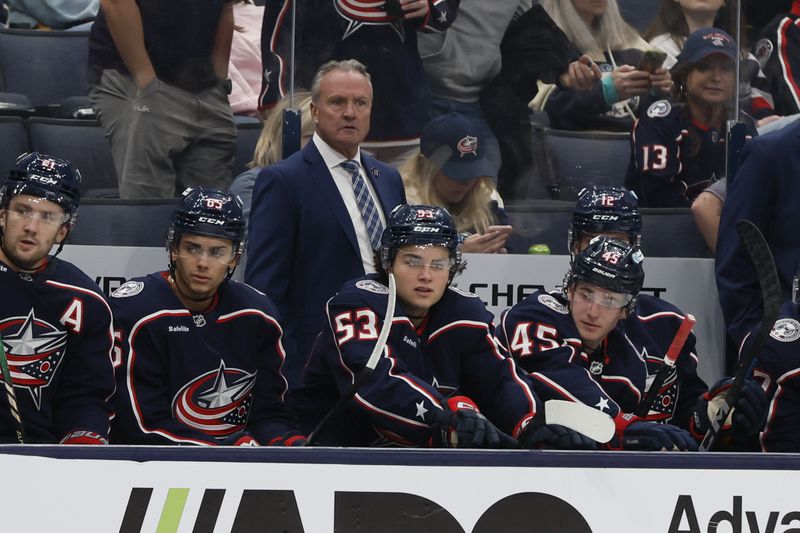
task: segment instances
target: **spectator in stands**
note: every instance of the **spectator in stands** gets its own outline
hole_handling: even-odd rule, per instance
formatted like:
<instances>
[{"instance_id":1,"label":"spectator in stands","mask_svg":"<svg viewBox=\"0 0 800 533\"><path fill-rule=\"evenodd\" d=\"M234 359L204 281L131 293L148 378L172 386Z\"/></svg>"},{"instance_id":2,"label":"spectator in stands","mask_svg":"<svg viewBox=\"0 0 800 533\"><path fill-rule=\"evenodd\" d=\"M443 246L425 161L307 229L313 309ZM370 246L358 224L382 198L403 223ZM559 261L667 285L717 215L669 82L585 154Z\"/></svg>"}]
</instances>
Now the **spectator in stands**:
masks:
<instances>
[{"instance_id":1,"label":"spectator in stands","mask_svg":"<svg viewBox=\"0 0 800 533\"><path fill-rule=\"evenodd\" d=\"M261 41L264 78L262 84L262 106L270 108L289 90L286 84L293 75L296 86L309 87L317 67L330 60L355 59L366 66L372 76L374 88L374 100L369 134L362 147L381 161L398 166L414 152L419 143L419 134L429 115L430 93L417 46L417 37L424 32L444 32L455 19L460 0L389 0L385 2L337 2L322 0L296 2L284 0L274 0L265 11ZM297 21L292 21L292 9L296 9ZM294 50L294 64L291 55Z\"/></svg>"},{"instance_id":2,"label":"spectator in stands","mask_svg":"<svg viewBox=\"0 0 800 533\"><path fill-rule=\"evenodd\" d=\"M564 129L594 129L630 131L637 110L646 108L646 102L669 92L672 82L668 71L664 68L654 68L650 71L637 69L644 51L651 48L639 35L637 31L622 19L616 0L597 1L593 0L542 0L541 4L574 45L581 53L589 55L600 67L603 72L602 81L590 91L581 91L549 85L541 84L537 95L532 102L532 108L546 111L553 126Z\"/></svg>"},{"instance_id":3,"label":"spectator in stands","mask_svg":"<svg viewBox=\"0 0 800 533\"><path fill-rule=\"evenodd\" d=\"M580 54L559 43L559 36L552 40L544 25L527 19L520 26L520 38L509 54L515 65L504 65L501 52L501 43L511 23L530 13L533 2L529 0L499 0L491 2L469 2L467 6L459 11L457 19L445 33L427 33L419 36L419 49L431 87L433 116L454 112L468 116L479 128L485 158L492 166L495 176L501 167L501 154L497 138L489 125L490 117L485 115L480 101L483 92L506 66L507 78L503 81L520 82L512 90L523 89L519 92L535 90L535 80L544 77L549 80L554 75L566 74L559 82L568 85L576 84L588 88L599 75L587 57L576 63ZM497 93L494 88L483 100L495 105L511 104L512 92ZM504 120L509 110L495 108ZM523 106L516 119L528 110Z\"/></svg>"},{"instance_id":4,"label":"spectator in stands","mask_svg":"<svg viewBox=\"0 0 800 533\"><path fill-rule=\"evenodd\" d=\"M715 182L701 192L698 196L692 203L691 208L697 227L705 241L712 254L715 253L721 212L725 201L727 180L722 179Z\"/></svg>"},{"instance_id":5,"label":"spectator in stands","mask_svg":"<svg viewBox=\"0 0 800 533\"><path fill-rule=\"evenodd\" d=\"M765 26L755 47L756 56L766 76L766 89L773 95L775 112L781 115L788 115L800 113L800 81L797 74L800 70L800 22L800 0L795 0L792 4L789 12L780 14Z\"/></svg>"},{"instance_id":6,"label":"spectator in stands","mask_svg":"<svg viewBox=\"0 0 800 533\"><path fill-rule=\"evenodd\" d=\"M90 37L89 74L91 80L90 99L109 138L122 198L171 197L188 186L200 185L218 189L227 188L230 183L236 135L231 109L227 97L230 87L227 73L233 26L233 12L230 2L153 2L142 0L101 0L101 8Z\"/></svg>"},{"instance_id":7,"label":"spectator in stands","mask_svg":"<svg viewBox=\"0 0 800 533\"><path fill-rule=\"evenodd\" d=\"M694 33L688 38L672 72L675 81L674 104L664 99L653 103L636 124L632 140L632 157L626 178L626 187L636 192L642 206L659 207L687 207L712 182L725 176L725 154L726 122L730 115L735 84L735 59L738 49L733 39L724 30L705 28ZM744 115L747 121L748 135L756 135L753 121Z\"/></svg>"},{"instance_id":8,"label":"spectator in stands","mask_svg":"<svg viewBox=\"0 0 800 533\"><path fill-rule=\"evenodd\" d=\"M235 178L228 192L239 197L243 204L244 219L248 222L251 205L253 188L257 177L262 169L283 159L283 112L290 104L290 99L287 95L272 109L264 124L255 148L253 160L248 164L250 168ZM294 106L301 111L301 147L305 146L315 131L310 111L311 94L304 91L294 92Z\"/></svg>"},{"instance_id":9,"label":"spectator in stands","mask_svg":"<svg viewBox=\"0 0 800 533\"><path fill-rule=\"evenodd\" d=\"M374 254L387 213L397 205L405 203L402 180L395 169L363 153L359 148L369 129L372 92L369 75L364 65L354 60L328 62L320 67L311 85L312 101L310 107L315 130L312 140L299 152L262 170L255 183L250 218L250 246L245 276L248 284L267 293L276 304L285 323L285 344L287 356L284 369L290 388L298 385L301 373L314 340L323 325L325 303L345 281L375 271Z\"/></svg>"},{"instance_id":10,"label":"spectator in stands","mask_svg":"<svg viewBox=\"0 0 800 533\"><path fill-rule=\"evenodd\" d=\"M717 27L730 32L730 11L724 4L724 0L663 0L660 11L645 34L651 45L668 53L664 66L670 69L674 66L688 36L700 28ZM762 119L774 115L772 98L766 90L766 79L755 56L748 51L743 43L739 43L741 49L740 80L740 108L756 119Z\"/></svg>"},{"instance_id":11,"label":"spectator in stands","mask_svg":"<svg viewBox=\"0 0 800 533\"><path fill-rule=\"evenodd\" d=\"M11 28L51 29L58 30L72 29L79 30L88 30L99 9L99 0L3 0L9 9L7 25Z\"/></svg>"},{"instance_id":12,"label":"spectator in stands","mask_svg":"<svg viewBox=\"0 0 800 533\"><path fill-rule=\"evenodd\" d=\"M468 253L506 253L505 245L512 229L502 208L502 202L495 188L493 169L484 157L480 132L475 123L465 116L457 113L449 113L435 118L423 127L420 152L400 169L408 201L413 204L435 205L446 208L452 215L462 243L462 251Z\"/></svg>"},{"instance_id":13,"label":"spectator in stands","mask_svg":"<svg viewBox=\"0 0 800 533\"><path fill-rule=\"evenodd\" d=\"M234 0L233 4L235 25L232 39L229 63L229 77L231 81L231 92L229 96L229 100L233 114L259 116L259 98L262 74L260 39L264 5L255 5L249 0Z\"/></svg>"}]
</instances>

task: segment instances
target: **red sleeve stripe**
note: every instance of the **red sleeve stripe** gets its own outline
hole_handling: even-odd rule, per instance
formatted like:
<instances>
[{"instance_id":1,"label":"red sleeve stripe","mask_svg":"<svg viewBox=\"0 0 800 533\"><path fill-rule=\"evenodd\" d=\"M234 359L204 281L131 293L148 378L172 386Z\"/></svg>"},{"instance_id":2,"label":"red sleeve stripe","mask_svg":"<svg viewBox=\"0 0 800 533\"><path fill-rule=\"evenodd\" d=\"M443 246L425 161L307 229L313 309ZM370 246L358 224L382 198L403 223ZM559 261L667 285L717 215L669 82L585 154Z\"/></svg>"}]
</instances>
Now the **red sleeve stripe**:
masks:
<instances>
[{"instance_id":1,"label":"red sleeve stripe","mask_svg":"<svg viewBox=\"0 0 800 533\"><path fill-rule=\"evenodd\" d=\"M800 90L796 81L788 56L788 42L787 35L789 28L793 23L792 19L787 17L783 19L779 25L777 33L777 47L779 51L778 56L783 74L784 79L791 95L797 106L800 107Z\"/></svg>"},{"instance_id":2,"label":"red sleeve stripe","mask_svg":"<svg viewBox=\"0 0 800 533\"><path fill-rule=\"evenodd\" d=\"M433 404L441 407L440 402L426 390L404 374L395 372L396 360L391 354L391 350L387 348L387 354L385 357L390 361L390 367L388 371L388 376L392 378L398 379L404 382L415 391L429 400Z\"/></svg>"}]
</instances>

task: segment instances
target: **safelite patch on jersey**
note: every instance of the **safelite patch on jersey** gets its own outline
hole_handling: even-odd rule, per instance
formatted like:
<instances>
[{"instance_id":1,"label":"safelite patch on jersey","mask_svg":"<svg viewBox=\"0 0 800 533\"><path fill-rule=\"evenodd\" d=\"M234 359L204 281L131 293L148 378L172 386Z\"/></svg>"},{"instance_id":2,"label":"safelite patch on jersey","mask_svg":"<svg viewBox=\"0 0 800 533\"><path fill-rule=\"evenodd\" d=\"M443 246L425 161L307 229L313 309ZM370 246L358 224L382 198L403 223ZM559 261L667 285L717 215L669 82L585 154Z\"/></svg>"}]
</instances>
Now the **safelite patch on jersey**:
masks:
<instances>
[{"instance_id":1,"label":"safelite patch on jersey","mask_svg":"<svg viewBox=\"0 0 800 533\"><path fill-rule=\"evenodd\" d=\"M356 283L356 287L360 289L378 294L388 294L389 290L386 286L374 280L361 280Z\"/></svg>"},{"instance_id":2,"label":"safelite patch on jersey","mask_svg":"<svg viewBox=\"0 0 800 533\"><path fill-rule=\"evenodd\" d=\"M551 295L547 294L543 294L538 297L538 301L543 305L557 312L565 315L569 313L568 308Z\"/></svg>"},{"instance_id":3,"label":"safelite patch on jersey","mask_svg":"<svg viewBox=\"0 0 800 533\"><path fill-rule=\"evenodd\" d=\"M665 100L660 100L655 102L648 108L647 112L647 116L651 118L658 118L665 117L669 115L671 111L671 105L669 101Z\"/></svg>"},{"instance_id":4,"label":"safelite patch on jersey","mask_svg":"<svg viewBox=\"0 0 800 533\"><path fill-rule=\"evenodd\" d=\"M139 294L143 289L144 283L140 281L128 281L116 289L111 295L112 297L119 298L130 297Z\"/></svg>"},{"instance_id":5,"label":"safelite patch on jersey","mask_svg":"<svg viewBox=\"0 0 800 533\"><path fill-rule=\"evenodd\" d=\"M800 338L800 322L794 319L788 318L777 320L770 333L770 336L776 340L782 342L792 342Z\"/></svg>"}]
</instances>

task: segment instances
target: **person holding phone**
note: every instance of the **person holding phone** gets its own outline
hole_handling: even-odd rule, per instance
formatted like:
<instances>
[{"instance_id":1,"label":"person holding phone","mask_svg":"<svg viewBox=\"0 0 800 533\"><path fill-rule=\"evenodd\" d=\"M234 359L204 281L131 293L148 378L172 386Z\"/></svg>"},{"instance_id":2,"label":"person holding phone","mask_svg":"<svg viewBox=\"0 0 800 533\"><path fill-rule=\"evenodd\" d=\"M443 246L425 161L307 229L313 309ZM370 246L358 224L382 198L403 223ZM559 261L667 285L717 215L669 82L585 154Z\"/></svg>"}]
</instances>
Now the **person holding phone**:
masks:
<instances>
[{"instance_id":1,"label":"person holding phone","mask_svg":"<svg viewBox=\"0 0 800 533\"><path fill-rule=\"evenodd\" d=\"M404 165L400 169L409 203L429 204L444 207L452 214L462 241L462 251L468 253L507 253L506 243L513 228L506 224L507 218L502 201L494 185L495 173L491 164L485 159L482 144L483 138L477 125L466 116L458 113L449 113L435 118L425 125L421 134L420 151Z\"/></svg>"},{"instance_id":2,"label":"person holding phone","mask_svg":"<svg viewBox=\"0 0 800 533\"><path fill-rule=\"evenodd\" d=\"M662 100L653 103L637 122L632 135L632 158L624 184L638 195L641 206L656 207L689 207L692 202L707 186L725 175L725 123L731 115L735 85L735 60L738 49L732 37L721 29L703 28L692 34L687 40L676 64L671 71L675 84L672 101ZM749 136L756 135L755 125L749 116L742 114Z\"/></svg>"},{"instance_id":3,"label":"person holding phone","mask_svg":"<svg viewBox=\"0 0 800 533\"><path fill-rule=\"evenodd\" d=\"M671 89L672 82L668 71L653 61L654 56L648 57L646 70L638 68L644 53L652 48L639 35L637 31L623 20L616 0L542 0L540 4L580 53L588 55L598 66L602 73L601 82L588 91L580 91L540 82L538 92L531 104L533 108L546 112L553 127L572 130L581 129L593 129L617 131L630 131L639 109L646 109L649 102L660 98Z\"/></svg>"}]
</instances>

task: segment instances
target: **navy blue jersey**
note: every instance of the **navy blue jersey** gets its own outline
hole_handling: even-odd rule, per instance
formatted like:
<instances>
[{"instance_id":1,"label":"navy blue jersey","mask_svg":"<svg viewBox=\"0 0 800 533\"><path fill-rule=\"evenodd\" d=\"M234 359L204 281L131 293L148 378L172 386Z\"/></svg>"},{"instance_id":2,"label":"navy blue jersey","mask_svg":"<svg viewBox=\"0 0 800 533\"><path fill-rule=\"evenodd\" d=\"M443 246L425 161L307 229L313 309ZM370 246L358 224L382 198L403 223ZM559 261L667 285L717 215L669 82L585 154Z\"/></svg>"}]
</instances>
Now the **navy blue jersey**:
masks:
<instances>
[{"instance_id":1,"label":"navy blue jersey","mask_svg":"<svg viewBox=\"0 0 800 533\"><path fill-rule=\"evenodd\" d=\"M693 123L684 105L673 104L666 100L661 100L652 104L635 124L632 136L632 155L624 185L638 194L640 206L659 207L687 207L711 183L724 176L725 168L725 131ZM752 120L744 116L749 136L756 134Z\"/></svg>"},{"instance_id":2,"label":"navy blue jersey","mask_svg":"<svg viewBox=\"0 0 800 533\"><path fill-rule=\"evenodd\" d=\"M380 2L359 2L351 0L305 0L296 4L297 21L292 27L292 0L275 0L267 2L262 29L262 54L264 70L262 83L261 106L271 107L288 92L292 66L291 55L294 44L295 62L294 82L296 87L311 88L313 76L317 68L329 60L356 59L365 65L372 78L374 100L368 141L399 141L417 138L429 117L430 91L417 47L416 31L444 31L455 19L460 0L429 0L430 12L426 18L403 20L386 12L387 6Z\"/></svg>"},{"instance_id":3,"label":"navy blue jersey","mask_svg":"<svg viewBox=\"0 0 800 533\"><path fill-rule=\"evenodd\" d=\"M70 263L51 257L44 267L32 274L17 273L0 261L0 331L26 435L26 443L55 443L74 431L87 430L106 438L113 413L109 400L115 391L112 362L113 338L111 309L97 286L82 272ZM6 394L0 394L0 443L16 442L14 421L10 414Z\"/></svg>"},{"instance_id":4,"label":"navy blue jersey","mask_svg":"<svg viewBox=\"0 0 800 533\"><path fill-rule=\"evenodd\" d=\"M569 313L566 300L561 294L538 291L503 313L497 338L537 383L536 390L545 401L552 398L578 401L596 407L614 417L619 413L633 413L663 361L663 357L682 321L684 315L674 306L662 300L641 294L632 315L618 324L594 353L586 354L579 333ZM666 379L647 416L651 420L671 423L688 429L692 410L699 396L706 391L706 384L696 375L697 360L694 335L690 334L680 354L675 369Z\"/></svg>"},{"instance_id":5,"label":"navy blue jersey","mask_svg":"<svg viewBox=\"0 0 800 533\"><path fill-rule=\"evenodd\" d=\"M762 451L777 452L800 452L800 305L790 301L783 305L764 347L753 368L753 377L762 384L770 401L765 427L760 435ZM743 342L744 350L755 334L751 333Z\"/></svg>"},{"instance_id":6,"label":"navy blue jersey","mask_svg":"<svg viewBox=\"0 0 800 533\"><path fill-rule=\"evenodd\" d=\"M113 293L111 301L115 317L115 331L121 345L117 366L118 392L114 399L118 414L112 427L112 442L119 443L212 445L240 431L248 431L263 445L297 430L295 420L282 399L288 386L280 371L285 356L281 342L282 331L273 305L267 297L249 286L232 281L223 281L210 308L202 313L192 313L183 306L169 285L165 273L155 273L126 283Z\"/></svg>"},{"instance_id":7,"label":"navy blue jersey","mask_svg":"<svg viewBox=\"0 0 800 533\"><path fill-rule=\"evenodd\" d=\"M779 115L788 115L800 112L800 14L794 13L776 16L760 33L761 39L755 44L755 54L766 77L766 88L772 95L774 102L774 111Z\"/></svg>"},{"instance_id":8,"label":"navy blue jersey","mask_svg":"<svg viewBox=\"0 0 800 533\"><path fill-rule=\"evenodd\" d=\"M398 301L386 349L369 380L362 385L347 406L348 410L319 435L320 444L362 446L386 444L426 446L429 440L433 411L446 408L449 396L466 396L472 399L489 419L502 430L514 436L537 411L537 400L530 386L518 372L513 360L506 356L496 342L491 315L477 296L450 287L430 312L424 323L416 329ZM364 367L375 344L385 316L389 290L372 275L346 283L326 305L328 324L318 337L303 376L303 386L291 393L291 403L300 416L304 430L310 431L330 409Z\"/></svg>"}]
</instances>

